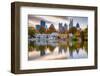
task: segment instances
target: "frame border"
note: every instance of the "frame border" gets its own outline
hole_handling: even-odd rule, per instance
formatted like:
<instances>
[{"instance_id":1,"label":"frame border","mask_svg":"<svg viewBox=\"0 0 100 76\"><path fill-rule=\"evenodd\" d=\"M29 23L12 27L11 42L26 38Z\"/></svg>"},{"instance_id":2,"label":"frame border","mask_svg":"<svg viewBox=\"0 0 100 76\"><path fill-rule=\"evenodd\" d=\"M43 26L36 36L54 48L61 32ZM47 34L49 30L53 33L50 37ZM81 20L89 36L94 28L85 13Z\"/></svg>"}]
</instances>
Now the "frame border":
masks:
<instances>
[{"instance_id":1,"label":"frame border","mask_svg":"<svg viewBox=\"0 0 100 76\"><path fill-rule=\"evenodd\" d=\"M98 26L97 28L97 21L98 23L97 18L97 14L98 10L97 12L97 7L89 6L71 5L54 4L43 3L39 3L23 2L15 2L11 3L11 72L15 74L19 74L32 73L48 72L53 72L62 71L66 71L81 70L86 70L93 69L97 69L98 64L97 57L98 57L97 52L97 47L98 49L97 45L98 47L97 43L98 39L97 38L98 29L97 31ZM95 31L94 30L95 38L94 36L95 41L94 39L95 43L94 48L95 51L94 56L94 60L95 58L94 63L96 65L92 66L88 66L72 67L68 67L56 68L38 69L30 70L32 69L24 70L20 70L20 7L23 7L21 6L34 7L40 7L44 8L42 7L49 8L57 8L68 9L72 9L87 10L93 10L95 12L94 17L95 15L94 20L95 20L94 23L95 27L94 29Z\"/></svg>"}]
</instances>

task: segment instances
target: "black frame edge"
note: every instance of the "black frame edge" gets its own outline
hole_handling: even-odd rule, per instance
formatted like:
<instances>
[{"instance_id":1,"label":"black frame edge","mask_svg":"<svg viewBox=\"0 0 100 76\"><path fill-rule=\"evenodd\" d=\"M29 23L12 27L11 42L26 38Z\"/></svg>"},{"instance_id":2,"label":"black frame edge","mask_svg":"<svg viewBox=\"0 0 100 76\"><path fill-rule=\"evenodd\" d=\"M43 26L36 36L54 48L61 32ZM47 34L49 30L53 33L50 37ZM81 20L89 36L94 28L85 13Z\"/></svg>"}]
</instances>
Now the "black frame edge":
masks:
<instances>
[{"instance_id":1,"label":"black frame edge","mask_svg":"<svg viewBox=\"0 0 100 76\"><path fill-rule=\"evenodd\" d=\"M11 72L14 73L15 73L15 3L11 3Z\"/></svg>"},{"instance_id":2,"label":"black frame edge","mask_svg":"<svg viewBox=\"0 0 100 76\"><path fill-rule=\"evenodd\" d=\"M94 65L95 63L95 68L98 69L98 7L95 7L95 16L94 14L95 18L95 24L94 22L95 28L94 30L96 31L94 31L95 37L94 36L95 42L95 50L94 48L95 52L95 59L94 57L95 60Z\"/></svg>"}]
</instances>

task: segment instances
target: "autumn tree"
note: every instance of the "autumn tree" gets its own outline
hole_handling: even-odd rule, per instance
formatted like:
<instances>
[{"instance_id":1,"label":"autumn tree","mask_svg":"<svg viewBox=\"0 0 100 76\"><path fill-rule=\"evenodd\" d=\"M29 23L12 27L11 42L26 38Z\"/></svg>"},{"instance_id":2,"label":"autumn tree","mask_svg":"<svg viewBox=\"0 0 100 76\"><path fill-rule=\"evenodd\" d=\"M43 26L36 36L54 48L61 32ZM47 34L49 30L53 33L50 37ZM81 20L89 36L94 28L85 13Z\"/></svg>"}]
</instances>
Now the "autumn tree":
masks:
<instances>
[{"instance_id":1,"label":"autumn tree","mask_svg":"<svg viewBox=\"0 0 100 76\"><path fill-rule=\"evenodd\" d=\"M75 34L77 30L77 28L76 27L72 27L69 29L69 33Z\"/></svg>"},{"instance_id":2,"label":"autumn tree","mask_svg":"<svg viewBox=\"0 0 100 76\"><path fill-rule=\"evenodd\" d=\"M41 26L39 30L39 31L41 34L46 33L46 28L42 26Z\"/></svg>"},{"instance_id":3,"label":"autumn tree","mask_svg":"<svg viewBox=\"0 0 100 76\"><path fill-rule=\"evenodd\" d=\"M47 31L47 33L51 33L56 32L56 30L53 24L51 24Z\"/></svg>"}]
</instances>

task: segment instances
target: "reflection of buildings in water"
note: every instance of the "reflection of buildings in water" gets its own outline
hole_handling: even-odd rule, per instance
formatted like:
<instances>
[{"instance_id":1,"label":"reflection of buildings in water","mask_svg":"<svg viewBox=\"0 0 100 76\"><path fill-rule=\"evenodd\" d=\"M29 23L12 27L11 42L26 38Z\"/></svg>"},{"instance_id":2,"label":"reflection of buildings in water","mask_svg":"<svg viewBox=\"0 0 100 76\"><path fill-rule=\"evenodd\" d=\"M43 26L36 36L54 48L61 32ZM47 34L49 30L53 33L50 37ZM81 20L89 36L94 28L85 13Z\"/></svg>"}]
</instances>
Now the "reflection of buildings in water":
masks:
<instances>
[{"instance_id":1,"label":"reflection of buildings in water","mask_svg":"<svg viewBox=\"0 0 100 76\"><path fill-rule=\"evenodd\" d=\"M87 58L88 56L87 51L86 53L85 49L79 49L79 52L77 53L76 49L73 53L73 57L74 59L83 58Z\"/></svg>"},{"instance_id":2,"label":"reflection of buildings in water","mask_svg":"<svg viewBox=\"0 0 100 76\"><path fill-rule=\"evenodd\" d=\"M40 56L44 56L45 55L45 51L43 50L44 51L40 51Z\"/></svg>"},{"instance_id":3,"label":"reflection of buildings in water","mask_svg":"<svg viewBox=\"0 0 100 76\"><path fill-rule=\"evenodd\" d=\"M69 44L65 42L51 41L52 42L45 40L41 41L43 40L39 40L32 42L32 45L35 45L34 49L35 48L37 49L30 52L29 53L29 60L41 58L39 57L44 58L47 57L45 58L49 59L49 56L55 57L51 59L56 59L56 57L61 57L65 59L69 58L67 59L73 58L71 59L78 58L87 58L87 52L85 47L87 46L84 47L84 41L83 43L75 42L74 43L72 42L70 46ZM36 55L36 51L37 53L37 55L38 57L33 58L34 56L34 51ZM85 43L86 45L86 42Z\"/></svg>"},{"instance_id":4,"label":"reflection of buildings in water","mask_svg":"<svg viewBox=\"0 0 100 76\"><path fill-rule=\"evenodd\" d=\"M66 51L66 53L64 49L60 50L60 54L59 52L59 48L57 46L52 53L51 51L50 53L50 50L44 51L42 50L38 52L37 53L37 57L34 58L34 52L35 52L37 51L34 51L30 52L29 55L29 60L34 60L32 59L37 60L41 59L39 60L44 59L48 60L51 59L58 59L56 58L61 59L76 59L83 58L87 58L87 54L88 55L86 51L83 49L79 49L80 51L79 50L78 54L76 50L72 51L71 52L68 48ZM32 53L33 52L33 55ZM36 56L36 55L35 54L35 56Z\"/></svg>"},{"instance_id":5,"label":"reflection of buildings in water","mask_svg":"<svg viewBox=\"0 0 100 76\"><path fill-rule=\"evenodd\" d=\"M57 53L62 53L62 52L66 53L67 49L65 48L59 47L59 52Z\"/></svg>"}]
</instances>

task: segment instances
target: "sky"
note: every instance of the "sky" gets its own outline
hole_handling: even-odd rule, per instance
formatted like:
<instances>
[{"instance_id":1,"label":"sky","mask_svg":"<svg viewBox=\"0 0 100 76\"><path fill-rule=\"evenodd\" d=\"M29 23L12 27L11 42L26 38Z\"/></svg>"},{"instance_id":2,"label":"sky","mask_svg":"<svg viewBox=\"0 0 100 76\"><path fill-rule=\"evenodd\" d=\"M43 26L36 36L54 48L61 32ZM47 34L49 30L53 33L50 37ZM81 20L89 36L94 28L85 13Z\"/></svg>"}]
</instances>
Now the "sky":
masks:
<instances>
[{"instance_id":1,"label":"sky","mask_svg":"<svg viewBox=\"0 0 100 76\"><path fill-rule=\"evenodd\" d=\"M88 17L81 17L67 16L46 16L42 15L44 16L40 15L34 15L30 14L29 16L28 14L28 26L31 26L36 27L34 26L39 25L41 20L44 20L46 23L48 29L52 23L54 25L57 30L59 26L59 24L58 26L59 22L63 24L63 26L66 22L69 26L70 19L73 19L73 26L77 26L76 25L78 22L81 28L82 29L86 28L88 24Z\"/></svg>"}]
</instances>

